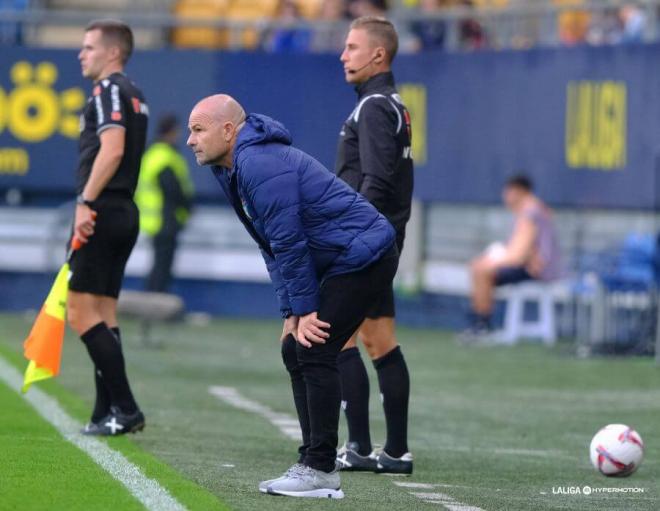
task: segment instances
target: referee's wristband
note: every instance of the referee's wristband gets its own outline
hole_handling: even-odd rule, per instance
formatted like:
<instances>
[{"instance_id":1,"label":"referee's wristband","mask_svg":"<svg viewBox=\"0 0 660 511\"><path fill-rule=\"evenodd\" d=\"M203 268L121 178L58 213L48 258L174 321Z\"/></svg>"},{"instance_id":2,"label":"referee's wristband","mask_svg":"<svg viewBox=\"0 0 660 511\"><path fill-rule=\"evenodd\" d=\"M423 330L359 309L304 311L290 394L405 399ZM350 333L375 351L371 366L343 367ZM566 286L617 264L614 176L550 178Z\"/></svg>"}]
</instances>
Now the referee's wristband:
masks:
<instances>
[{"instance_id":1,"label":"referee's wristband","mask_svg":"<svg viewBox=\"0 0 660 511\"><path fill-rule=\"evenodd\" d=\"M81 205L85 205L89 207L92 207L93 203L93 201L86 200L82 194L79 194L76 198L76 204Z\"/></svg>"}]
</instances>

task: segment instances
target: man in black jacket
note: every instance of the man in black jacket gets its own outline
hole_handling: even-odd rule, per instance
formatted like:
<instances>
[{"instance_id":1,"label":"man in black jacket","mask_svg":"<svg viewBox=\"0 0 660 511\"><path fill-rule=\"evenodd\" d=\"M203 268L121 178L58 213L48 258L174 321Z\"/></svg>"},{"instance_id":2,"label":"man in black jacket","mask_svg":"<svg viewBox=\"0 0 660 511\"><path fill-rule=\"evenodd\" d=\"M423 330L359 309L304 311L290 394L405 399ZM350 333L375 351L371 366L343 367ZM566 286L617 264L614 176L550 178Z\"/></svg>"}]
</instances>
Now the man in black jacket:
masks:
<instances>
[{"instance_id":1,"label":"man in black jacket","mask_svg":"<svg viewBox=\"0 0 660 511\"><path fill-rule=\"evenodd\" d=\"M390 222L396 230L399 252L403 247L406 224L410 216L413 181L410 116L397 92L390 67L398 47L398 35L390 21L377 17L361 17L352 23L341 58L347 83L355 84L359 102L341 129L336 168L337 175L369 200ZM343 469L408 474L412 473L413 461L407 445L409 376L406 364L395 336L395 312L393 288L389 287L372 305L366 319L359 330L345 346L338 360L342 383L342 403L348 422L349 440L337 456ZM377 371L387 426L387 440L381 453L372 452L368 418L369 380L355 340L359 335Z\"/></svg>"}]
</instances>

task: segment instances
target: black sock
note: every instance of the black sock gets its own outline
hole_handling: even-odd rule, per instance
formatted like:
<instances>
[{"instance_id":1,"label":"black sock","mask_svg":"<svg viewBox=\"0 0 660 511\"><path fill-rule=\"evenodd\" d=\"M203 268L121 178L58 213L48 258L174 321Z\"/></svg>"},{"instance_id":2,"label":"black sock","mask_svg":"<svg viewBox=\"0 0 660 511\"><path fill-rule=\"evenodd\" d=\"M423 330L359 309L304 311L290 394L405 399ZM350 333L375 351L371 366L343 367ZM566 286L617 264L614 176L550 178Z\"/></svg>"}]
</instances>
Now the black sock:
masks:
<instances>
[{"instance_id":1,"label":"black sock","mask_svg":"<svg viewBox=\"0 0 660 511\"><path fill-rule=\"evenodd\" d=\"M310 431L309 414L307 402L307 393L302 371L298 362L296 351L296 340L290 335L282 342L281 351L284 364L290 376L294 402L296 409L302 434L302 445L298 448L299 456L299 463L302 463L310 443Z\"/></svg>"},{"instance_id":2,"label":"black sock","mask_svg":"<svg viewBox=\"0 0 660 511\"><path fill-rule=\"evenodd\" d=\"M471 311L470 314L470 324L471 328L478 330L492 330L492 318L491 314L481 314Z\"/></svg>"},{"instance_id":3,"label":"black sock","mask_svg":"<svg viewBox=\"0 0 660 511\"><path fill-rule=\"evenodd\" d=\"M410 388L409 373L403 356L399 346L382 357L373 361L378 377L385 415L387 432L387 439L384 448L388 455L397 458L408 452L407 439L408 405Z\"/></svg>"},{"instance_id":4,"label":"black sock","mask_svg":"<svg viewBox=\"0 0 660 511\"><path fill-rule=\"evenodd\" d=\"M369 381L366 369L358 348L354 347L340 352L337 359L337 363L341 379L342 391L342 406L347 420L348 430L348 442L358 444L358 454L364 456L369 455L372 449L369 425Z\"/></svg>"},{"instance_id":5,"label":"black sock","mask_svg":"<svg viewBox=\"0 0 660 511\"><path fill-rule=\"evenodd\" d=\"M104 321L87 330L81 337L95 366L96 370L101 372L100 377L113 405L118 406L123 413L131 414L136 412L138 408L131 391L126 374L125 363L120 344L116 336L108 327Z\"/></svg>"},{"instance_id":6,"label":"black sock","mask_svg":"<svg viewBox=\"0 0 660 511\"><path fill-rule=\"evenodd\" d=\"M93 412L91 418L91 422L98 422L110 413L111 399L102 377L100 370L95 365L94 369L96 396ZM110 330L112 331L121 346L121 339L119 327L111 327Z\"/></svg>"}]
</instances>

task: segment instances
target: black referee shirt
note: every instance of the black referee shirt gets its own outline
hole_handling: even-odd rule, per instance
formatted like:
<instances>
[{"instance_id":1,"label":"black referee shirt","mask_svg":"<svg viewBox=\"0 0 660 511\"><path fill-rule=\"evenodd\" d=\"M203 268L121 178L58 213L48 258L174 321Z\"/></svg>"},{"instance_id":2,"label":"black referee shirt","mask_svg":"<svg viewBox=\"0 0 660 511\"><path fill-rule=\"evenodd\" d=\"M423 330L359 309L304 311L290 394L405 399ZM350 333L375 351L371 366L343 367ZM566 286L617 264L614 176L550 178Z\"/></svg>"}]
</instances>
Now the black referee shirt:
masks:
<instances>
[{"instance_id":1,"label":"black referee shirt","mask_svg":"<svg viewBox=\"0 0 660 511\"><path fill-rule=\"evenodd\" d=\"M81 194L89 178L93 164L100 147L99 134L107 128L118 127L125 129L125 148L123 157L116 172L103 191L120 192L133 196L137 184L141 160L145 147L147 133L148 109L143 94L124 73L114 73L107 78L95 83L93 89L81 116L81 131L79 145L79 161L77 177L77 191Z\"/></svg>"},{"instance_id":2,"label":"black referee shirt","mask_svg":"<svg viewBox=\"0 0 660 511\"><path fill-rule=\"evenodd\" d=\"M389 220L396 230L399 248L402 248L405 235L405 226L410 217L413 186L413 163L411 151L411 135L410 116L395 88L394 78L391 72L386 72L374 76L355 88L358 94L358 104L344 124L340 134L335 170L337 175L365 197Z\"/></svg>"}]
</instances>

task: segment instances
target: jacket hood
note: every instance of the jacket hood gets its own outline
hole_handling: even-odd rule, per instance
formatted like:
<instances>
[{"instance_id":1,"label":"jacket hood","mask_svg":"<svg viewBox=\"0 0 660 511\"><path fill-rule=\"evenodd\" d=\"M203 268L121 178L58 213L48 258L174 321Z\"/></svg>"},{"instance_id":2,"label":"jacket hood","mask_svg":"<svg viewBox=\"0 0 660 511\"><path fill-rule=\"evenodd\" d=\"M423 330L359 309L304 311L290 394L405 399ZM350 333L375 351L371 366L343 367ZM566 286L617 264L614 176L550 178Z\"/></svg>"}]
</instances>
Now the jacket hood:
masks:
<instances>
[{"instance_id":1,"label":"jacket hood","mask_svg":"<svg viewBox=\"0 0 660 511\"><path fill-rule=\"evenodd\" d=\"M234 153L234 165L240 152L248 146L267 143L279 143L287 145L291 145L292 141L291 135L285 127L279 122L265 115L257 114L249 114L246 118L245 125L241 130L238 136Z\"/></svg>"}]
</instances>

